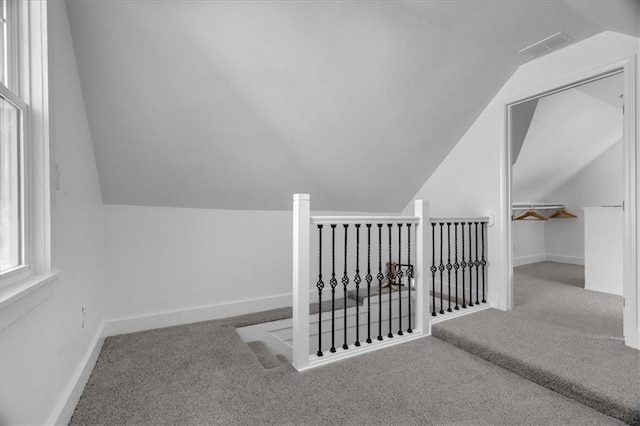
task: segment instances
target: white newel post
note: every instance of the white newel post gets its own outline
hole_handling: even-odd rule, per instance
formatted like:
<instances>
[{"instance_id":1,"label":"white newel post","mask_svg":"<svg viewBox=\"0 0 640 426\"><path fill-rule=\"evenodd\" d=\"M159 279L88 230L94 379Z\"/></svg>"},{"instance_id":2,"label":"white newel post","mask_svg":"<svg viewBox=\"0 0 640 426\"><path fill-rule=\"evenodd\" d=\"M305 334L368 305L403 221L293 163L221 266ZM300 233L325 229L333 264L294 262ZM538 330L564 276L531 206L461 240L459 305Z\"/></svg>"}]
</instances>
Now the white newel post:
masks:
<instances>
[{"instance_id":1,"label":"white newel post","mask_svg":"<svg viewBox=\"0 0 640 426\"><path fill-rule=\"evenodd\" d=\"M294 194L293 199L293 319L293 366L298 370L306 368L309 364L309 309L310 237L310 194Z\"/></svg>"},{"instance_id":2,"label":"white newel post","mask_svg":"<svg viewBox=\"0 0 640 426\"><path fill-rule=\"evenodd\" d=\"M422 200L415 200L414 215L420 219L416 231L416 276L415 280L416 292L416 327L417 331L421 331L425 334L430 334L429 287L430 282L429 277L429 259L431 259L431 229L429 215L429 203Z\"/></svg>"}]
</instances>

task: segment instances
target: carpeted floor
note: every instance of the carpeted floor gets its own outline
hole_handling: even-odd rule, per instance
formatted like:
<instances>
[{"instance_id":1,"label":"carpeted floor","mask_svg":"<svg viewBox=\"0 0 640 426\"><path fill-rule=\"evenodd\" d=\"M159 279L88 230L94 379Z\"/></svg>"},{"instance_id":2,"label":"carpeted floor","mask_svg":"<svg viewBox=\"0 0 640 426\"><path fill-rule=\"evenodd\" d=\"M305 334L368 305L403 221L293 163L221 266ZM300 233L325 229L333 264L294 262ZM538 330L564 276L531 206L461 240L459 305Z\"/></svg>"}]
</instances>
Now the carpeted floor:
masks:
<instances>
[{"instance_id":1,"label":"carpeted floor","mask_svg":"<svg viewBox=\"0 0 640 426\"><path fill-rule=\"evenodd\" d=\"M290 308L265 313L116 336L108 338L73 416L71 424L104 425L140 424L207 424L454 424L620 424L616 420L525 379L433 337L429 337L301 373L295 372L290 365L267 369L262 367L249 347L240 340L234 328L289 316Z\"/></svg>"},{"instance_id":2,"label":"carpeted floor","mask_svg":"<svg viewBox=\"0 0 640 426\"><path fill-rule=\"evenodd\" d=\"M542 385L628 423L640 423L640 352L624 346L622 336L622 297L583 290L584 275L583 267L549 262L515 268L514 279L515 310L508 312L490 310L438 324L433 327L433 335Z\"/></svg>"}]
</instances>

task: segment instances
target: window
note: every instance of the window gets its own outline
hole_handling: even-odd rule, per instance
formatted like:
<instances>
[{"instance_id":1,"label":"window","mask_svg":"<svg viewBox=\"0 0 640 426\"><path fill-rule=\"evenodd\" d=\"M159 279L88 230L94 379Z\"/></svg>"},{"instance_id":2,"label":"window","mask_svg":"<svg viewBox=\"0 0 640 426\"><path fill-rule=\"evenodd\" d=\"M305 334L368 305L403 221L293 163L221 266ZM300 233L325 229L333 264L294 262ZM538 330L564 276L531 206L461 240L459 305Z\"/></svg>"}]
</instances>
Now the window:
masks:
<instances>
[{"instance_id":1,"label":"window","mask_svg":"<svg viewBox=\"0 0 640 426\"><path fill-rule=\"evenodd\" d=\"M39 286L51 275L50 234L50 201L51 195L49 169L48 106L46 28L46 3L17 0L0 0L0 290L0 306L6 306Z\"/></svg>"},{"instance_id":2,"label":"window","mask_svg":"<svg viewBox=\"0 0 640 426\"><path fill-rule=\"evenodd\" d=\"M24 168L23 120L25 108L23 103L3 86L0 89L0 232L2 236L0 246L0 273L4 274L11 271L16 271L25 265L24 200Z\"/></svg>"},{"instance_id":3,"label":"window","mask_svg":"<svg viewBox=\"0 0 640 426\"><path fill-rule=\"evenodd\" d=\"M6 68L7 61L6 54L7 50L6 46L7 34L7 0L0 0L0 83L7 85L6 78L7 73Z\"/></svg>"},{"instance_id":4,"label":"window","mask_svg":"<svg viewBox=\"0 0 640 426\"><path fill-rule=\"evenodd\" d=\"M18 88L12 76L16 74L18 53L16 39L18 21L14 1L0 0L0 111L0 233L2 237L0 243L0 273L3 277L8 273L18 271L26 266L25 247L26 249L24 214L25 207L24 174L25 169L24 158L24 128L26 105L18 95Z\"/></svg>"}]
</instances>

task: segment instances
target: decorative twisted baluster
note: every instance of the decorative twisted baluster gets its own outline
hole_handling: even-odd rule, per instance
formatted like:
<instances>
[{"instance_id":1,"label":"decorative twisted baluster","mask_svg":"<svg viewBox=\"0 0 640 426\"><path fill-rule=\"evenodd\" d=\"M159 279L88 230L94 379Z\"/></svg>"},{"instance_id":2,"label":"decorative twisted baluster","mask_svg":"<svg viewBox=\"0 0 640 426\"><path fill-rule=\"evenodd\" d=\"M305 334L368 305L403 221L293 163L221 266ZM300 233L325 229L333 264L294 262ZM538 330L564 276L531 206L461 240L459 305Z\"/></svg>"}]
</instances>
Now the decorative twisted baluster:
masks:
<instances>
[{"instance_id":1,"label":"decorative twisted baluster","mask_svg":"<svg viewBox=\"0 0 640 426\"><path fill-rule=\"evenodd\" d=\"M458 262L458 222L454 222L454 244L455 248L454 252L455 252L454 266L455 270L455 299L456 301L454 310L459 310L458 297L458 274L460 266Z\"/></svg>"},{"instance_id":2,"label":"decorative twisted baluster","mask_svg":"<svg viewBox=\"0 0 640 426\"><path fill-rule=\"evenodd\" d=\"M474 264L476 269L476 299L475 303L477 306L480 302L479 301L479 270L480 262L478 256L478 222L475 222L475 260Z\"/></svg>"},{"instance_id":3,"label":"decorative twisted baluster","mask_svg":"<svg viewBox=\"0 0 640 426\"><path fill-rule=\"evenodd\" d=\"M371 224L366 224L367 230L367 274L365 278L367 283L367 301L368 305L367 312L367 336L366 343L372 343L371 336L371 306L370 297L371 283L373 279L371 272Z\"/></svg>"},{"instance_id":4,"label":"decorative twisted baluster","mask_svg":"<svg viewBox=\"0 0 640 426\"><path fill-rule=\"evenodd\" d=\"M462 309L467 307L466 303L465 286L465 271L467 264L465 260L465 231L464 233L465 227L464 221L461 225L461 238L462 236L461 242L462 242L461 246L461 250L462 256L460 267L461 267L462 277Z\"/></svg>"},{"instance_id":5,"label":"decorative twisted baluster","mask_svg":"<svg viewBox=\"0 0 640 426\"><path fill-rule=\"evenodd\" d=\"M335 343L335 289L338 283L335 277L335 232L336 224L331 224L332 232L332 273L330 281L330 285L332 290L332 318L331 323L332 327L331 338L332 343L331 345L330 352L334 353L336 352Z\"/></svg>"},{"instance_id":6,"label":"decorative twisted baluster","mask_svg":"<svg viewBox=\"0 0 640 426\"><path fill-rule=\"evenodd\" d=\"M324 283L322 279L322 233L323 225L319 224L317 226L319 233L319 279L316 285L318 292L319 309L318 314L318 347L317 356L323 356L322 347L322 291L324 287Z\"/></svg>"},{"instance_id":7,"label":"decorative twisted baluster","mask_svg":"<svg viewBox=\"0 0 640 426\"><path fill-rule=\"evenodd\" d=\"M347 292L347 288L349 281L347 273L347 246L348 228L349 224L344 224L344 273L341 281L343 285L344 293L344 314L343 318L344 328L344 340L342 348L346 351L348 349L347 340L347 298L348 300Z\"/></svg>"},{"instance_id":8,"label":"decorative twisted baluster","mask_svg":"<svg viewBox=\"0 0 640 426\"><path fill-rule=\"evenodd\" d=\"M413 274L413 269L411 263L411 224L407 224L408 253L407 257L408 261L407 262L409 266L407 272L408 294L408 327L407 332L412 334L411 318L412 320L411 303L411 289Z\"/></svg>"},{"instance_id":9,"label":"decorative twisted baluster","mask_svg":"<svg viewBox=\"0 0 640 426\"><path fill-rule=\"evenodd\" d=\"M432 265L430 269L432 273L432 316L436 316L436 301L435 296L436 292L435 287L435 278L437 270L435 263L435 238L436 240L435 231L435 223L431 223L432 229Z\"/></svg>"},{"instance_id":10,"label":"decorative twisted baluster","mask_svg":"<svg viewBox=\"0 0 640 426\"><path fill-rule=\"evenodd\" d=\"M382 333L382 282L384 278L381 267L382 261L382 228L383 224L378 224L378 258L379 270L377 276L379 289L378 296L379 301L378 306L379 313L378 322L378 335L377 339L380 341L383 340Z\"/></svg>"},{"instance_id":11,"label":"decorative twisted baluster","mask_svg":"<svg viewBox=\"0 0 640 426\"><path fill-rule=\"evenodd\" d=\"M448 307L447 312L452 312L451 305L451 271L453 267L451 263L451 252L450 231L451 223L447 223L447 235L448 259L446 267L448 276Z\"/></svg>"},{"instance_id":12,"label":"decorative twisted baluster","mask_svg":"<svg viewBox=\"0 0 640 426\"><path fill-rule=\"evenodd\" d=\"M356 232L356 272L354 277L354 281L356 286L356 337L355 346L360 346L359 335L359 308L360 304L359 293L359 289L361 281L359 266L359 253L360 235L359 237L360 229L360 224L355 224Z\"/></svg>"},{"instance_id":13,"label":"decorative twisted baluster","mask_svg":"<svg viewBox=\"0 0 640 426\"><path fill-rule=\"evenodd\" d=\"M472 254L472 222L468 222L468 227L469 249L469 257L467 265L469 269L469 302L468 306L473 306L473 287L472 282L473 266L474 264Z\"/></svg>"},{"instance_id":14,"label":"decorative twisted baluster","mask_svg":"<svg viewBox=\"0 0 640 426\"><path fill-rule=\"evenodd\" d=\"M481 263L480 261L482 268L482 303L486 303L485 292L485 268L487 261L486 263L485 256L485 231L486 223L482 223L481 226L482 250Z\"/></svg>"},{"instance_id":15,"label":"decorative twisted baluster","mask_svg":"<svg viewBox=\"0 0 640 426\"><path fill-rule=\"evenodd\" d=\"M401 291L403 286L402 281L403 274L401 266L402 262L401 261L401 250L402 246L401 243L402 223L397 224L398 228L398 262L397 275L399 299L398 305L399 319L399 326L397 334L399 335L403 335L402 326L402 298Z\"/></svg>"},{"instance_id":16,"label":"decorative twisted baluster","mask_svg":"<svg viewBox=\"0 0 640 426\"><path fill-rule=\"evenodd\" d=\"M392 224L387 224L388 228L389 257L388 270L387 274L388 284L388 299L389 327L388 338L393 338L392 329L392 271L391 267L392 261Z\"/></svg>"},{"instance_id":17,"label":"decorative twisted baluster","mask_svg":"<svg viewBox=\"0 0 640 426\"><path fill-rule=\"evenodd\" d=\"M440 273L440 309L439 313L444 315L443 302L443 275L445 268L443 261L443 231L444 223L440 223L440 263L438 268Z\"/></svg>"}]
</instances>

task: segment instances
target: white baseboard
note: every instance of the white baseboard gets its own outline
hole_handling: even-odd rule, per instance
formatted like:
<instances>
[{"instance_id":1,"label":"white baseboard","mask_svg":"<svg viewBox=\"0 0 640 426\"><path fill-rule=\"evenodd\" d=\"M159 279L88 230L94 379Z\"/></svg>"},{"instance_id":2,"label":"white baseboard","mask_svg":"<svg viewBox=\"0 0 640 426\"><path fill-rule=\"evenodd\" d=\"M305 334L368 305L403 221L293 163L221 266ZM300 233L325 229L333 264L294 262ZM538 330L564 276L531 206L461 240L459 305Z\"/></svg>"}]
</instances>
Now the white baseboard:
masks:
<instances>
[{"instance_id":1,"label":"white baseboard","mask_svg":"<svg viewBox=\"0 0 640 426\"><path fill-rule=\"evenodd\" d=\"M516 267L535 263L542 262L547 260L545 254L539 254L535 255L523 256L517 257L513 257L513 266Z\"/></svg>"},{"instance_id":2,"label":"white baseboard","mask_svg":"<svg viewBox=\"0 0 640 426\"><path fill-rule=\"evenodd\" d=\"M585 262L584 261L584 257L571 256L559 255L554 255L546 254L546 260L548 261L562 263L578 265L584 266Z\"/></svg>"},{"instance_id":3,"label":"white baseboard","mask_svg":"<svg viewBox=\"0 0 640 426\"><path fill-rule=\"evenodd\" d=\"M513 260L513 266L515 267L520 266L547 261L570 264L580 265L584 265L584 258L575 256L556 255L548 254L539 254L530 256L514 257Z\"/></svg>"},{"instance_id":4,"label":"white baseboard","mask_svg":"<svg viewBox=\"0 0 640 426\"><path fill-rule=\"evenodd\" d=\"M47 424L58 425L68 425L74 412L76 406L81 396L96 363L105 340L103 336L104 322L98 329L87 351L75 371L70 381L58 402Z\"/></svg>"},{"instance_id":5,"label":"white baseboard","mask_svg":"<svg viewBox=\"0 0 640 426\"><path fill-rule=\"evenodd\" d=\"M124 334L153 329L224 318L251 313L292 306L292 294L283 294L281 295L252 299L228 303L191 308L168 312L163 312L132 317L108 320L105 325L103 336L107 337L120 334Z\"/></svg>"},{"instance_id":6,"label":"white baseboard","mask_svg":"<svg viewBox=\"0 0 640 426\"><path fill-rule=\"evenodd\" d=\"M487 301L492 307L496 309L500 309L500 300L499 296L495 294L489 293L487 296Z\"/></svg>"}]
</instances>

